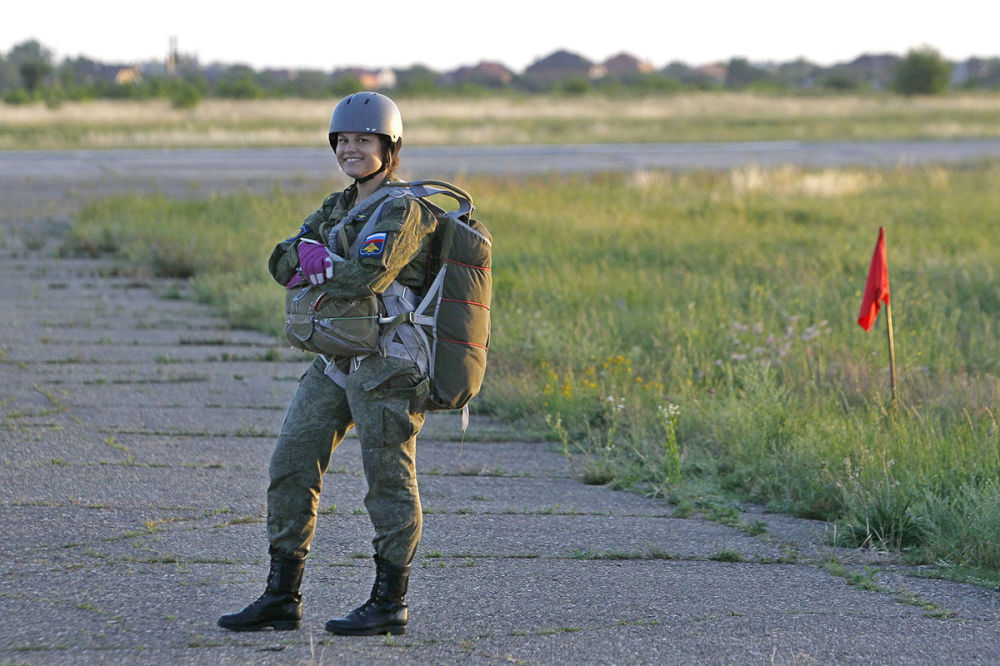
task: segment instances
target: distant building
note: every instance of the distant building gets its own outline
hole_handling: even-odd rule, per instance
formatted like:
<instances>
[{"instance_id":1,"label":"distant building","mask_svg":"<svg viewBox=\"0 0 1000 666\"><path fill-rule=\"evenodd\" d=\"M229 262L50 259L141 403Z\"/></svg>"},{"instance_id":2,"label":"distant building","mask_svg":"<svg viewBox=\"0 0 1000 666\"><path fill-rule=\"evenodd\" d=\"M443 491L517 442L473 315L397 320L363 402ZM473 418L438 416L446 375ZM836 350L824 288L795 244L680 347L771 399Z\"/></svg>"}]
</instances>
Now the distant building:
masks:
<instances>
[{"instance_id":1,"label":"distant building","mask_svg":"<svg viewBox=\"0 0 1000 666\"><path fill-rule=\"evenodd\" d=\"M873 90L886 90L891 84L895 67L900 57L892 54L864 54L849 63L836 67L839 72L846 72L855 80L861 84L870 86Z\"/></svg>"},{"instance_id":2,"label":"distant building","mask_svg":"<svg viewBox=\"0 0 1000 666\"><path fill-rule=\"evenodd\" d=\"M727 65L719 63L712 63L697 66L693 68L694 75L697 80L712 85L722 85L725 83L727 74Z\"/></svg>"},{"instance_id":3,"label":"distant building","mask_svg":"<svg viewBox=\"0 0 1000 666\"><path fill-rule=\"evenodd\" d=\"M952 70L951 79L952 85L957 86L971 85L976 87L995 88L1000 87L1000 58L984 58L974 57L955 64Z\"/></svg>"},{"instance_id":4,"label":"distant building","mask_svg":"<svg viewBox=\"0 0 1000 666\"><path fill-rule=\"evenodd\" d=\"M592 68L591 75L595 78L607 77L614 78L619 78L649 73L654 71L654 67L651 63L639 59L627 53L623 52L612 57L596 67Z\"/></svg>"},{"instance_id":5,"label":"distant building","mask_svg":"<svg viewBox=\"0 0 1000 666\"><path fill-rule=\"evenodd\" d=\"M450 72L445 73L442 78L442 84L450 86L472 84L490 87L505 87L513 81L513 72L499 62L483 61L474 66L464 66Z\"/></svg>"},{"instance_id":6,"label":"distant building","mask_svg":"<svg viewBox=\"0 0 1000 666\"><path fill-rule=\"evenodd\" d=\"M259 73L266 79L275 82L285 83L293 81L297 79L299 75L299 70L295 70L286 68L266 68Z\"/></svg>"},{"instance_id":7,"label":"distant building","mask_svg":"<svg viewBox=\"0 0 1000 666\"><path fill-rule=\"evenodd\" d=\"M526 68L524 75L527 80L536 83L545 84L572 78L591 78L594 66L592 62L576 54L564 50L560 50L535 62Z\"/></svg>"},{"instance_id":8,"label":"distant building","mask_svg":"<svg viewBox=\"0 0 1000 666\"><path fill-rule=\"evenodd\" d=\"M777 81L788 86L807 89L815 86L823 71L821 67L803 58L799 58L793 61L780 63L775 66L771 67L771 71Z\"/></svg>"},{"instance_id":9,"label":"distant building","mask_svg":"<svg viewBox=\"0 0 1000 666\"><path fill-rule=\"evenodd\" d=\"M359 67L348 67L336 70L331 74L330 79L334 81L350 77L356 79L360 82L361 88L368 90L389 89L395 88L397 84L397 80L396 73L390 69L372 70Z\"/></svg>"},{"instance_id":10,"label":"distant building","mask_svg":"<svg viewBox=\"0 0 1000 666\"><path fill-rule=\"evenodd\" d=\"M178 43L176 36L170 36L169 41L167 58L165 63L166 73L169 76L173 76L176 72L177 63L179 58Z\"/></svg>"},{"instance_id":11,"label":"distant building","mask_svg":"<svg viewBox=\"0 0 1000 666\"><path fill-rule=\"evenodd\" d=\"M136 65L120 68L115 75L114 80L115 84L122 85L132 84L141 82L142 78L140 67Z\"/></svg>"}]
</instances>

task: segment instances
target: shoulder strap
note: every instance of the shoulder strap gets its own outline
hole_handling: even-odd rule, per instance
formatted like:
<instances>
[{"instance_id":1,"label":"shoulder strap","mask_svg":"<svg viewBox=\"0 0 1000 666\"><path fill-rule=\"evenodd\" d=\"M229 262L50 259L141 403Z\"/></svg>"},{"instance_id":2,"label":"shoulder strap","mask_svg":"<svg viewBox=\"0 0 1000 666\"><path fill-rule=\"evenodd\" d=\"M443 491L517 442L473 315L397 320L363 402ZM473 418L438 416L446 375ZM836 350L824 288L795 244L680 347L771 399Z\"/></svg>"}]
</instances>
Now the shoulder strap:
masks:
<instances>
[{"instance_id":1,"label":"shoulder strap","mask_svg":"<svg viewBox=\"0 0 1000 666\"><path fill-rule=\"evenodd\" d=\"M386 186L361 202L368 205L376 201L381 200L380 204L368 217L351 246L347 256L357 255L363 242L372 232L381 216L383 209L389 202L407 195L408 191L405 186ZM347 223L352 219L351 215L357 207L355 207L341 223ZM380 195L375 199L376 194Z\"/></svg>"},{"instance_id":2,"label":"shoulder strap","mask_svg":"<svg viewBox=\"0 0 1000 666\"><path fill-rule=\"evenodd\" d=\"M385 198L391 195L391 191L397 188L387 185L379 189L364 199L353 206L342 219L341 222L346 224L354 219L364 210Z\"/></svg>"},{"instance_id":3,"label":"shoulder strap","mask_svg":"<svg viewBox=\"0 0 1000 666\"><path fill-rule=\"evenodd\" d=\"M459 188L445 181L433 180L418 180L408 184L409 188L413 195L424 200L438 215L444 215L453 219L471 215L475 208L470 195ZM447 196L455 200L459 205L458 209L451 211L446 211L426 200L426 198L438 194Z\"/></svg>"},{"instance_id":4,"label":"shoulder strap","mask_svg":"<svg viewBox=\"0 0 1000 666\"><path fill-rule=\"evenodd\" d=\"M423 180L410 183L410 188L414 195L420 197L433 211L439 217L446 217L469 232L477 236L488 245L492 245L492 241L468 223L475 207L470 195L461 189L445 181L433 180ZM458 204L458 209L451 211L445 211L425 198L435 195L445 195L455 200Z\"/></svg>"},{"instance_id":5,"label":"shoulder strap","mask_svg":"<svg viewBox=\"0 0 1000 666\"><path fill-rule=\"evenodd\" d=\"M364 227L358 235L359 239L367 236L374 225L372 221L377 219L385 200L394 194L388 190L395 188L382 187L361 201L355 204L339 221L330 231L328 237L328 248L336 255L348 258L356 249L357 242L349 248L347 246L346 225L354 221L364 210L381 201L383 203L369 217Z\"/></svg>"}]
</instances>

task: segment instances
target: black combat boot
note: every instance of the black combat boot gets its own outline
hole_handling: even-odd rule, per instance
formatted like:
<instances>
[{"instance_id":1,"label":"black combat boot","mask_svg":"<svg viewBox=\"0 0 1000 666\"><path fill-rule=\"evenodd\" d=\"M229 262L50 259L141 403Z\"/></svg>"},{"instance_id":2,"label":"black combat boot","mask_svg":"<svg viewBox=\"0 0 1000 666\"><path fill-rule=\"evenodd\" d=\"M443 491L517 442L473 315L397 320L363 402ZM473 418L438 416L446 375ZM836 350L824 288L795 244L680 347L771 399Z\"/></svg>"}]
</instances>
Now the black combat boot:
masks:
<instances>
[{"instance_id":1,"label":"black combat boot","mask_svg":"<svg viewBox=\"0 0 1000 666\"><path fill-rule=\"evenodd\" d=\"M302 616L300 586L303 573L305 560L288 558L272 553L270 569L265 592L255 601L238 613L221 616L216 623L222 628L234 631L260 631L270 627L276 630L293 630L299 628Z\"/></svg>"},{"instance_id":2,"label":"black combat boot","mask_svg":"<svg viewBox=\"0 0 1000 666\"><path fill-rule=\"evenodd\" d=\"M382 560L375 554L376 570L376 578L369 601L342 618L328 620L325 627L328 632L340 635L354 635L358 636L386 634L399 635L405 634L405 629L408 619L408 608L404 600L408 582L409 566L396 566Z\"/></svg>"}]
</instances>

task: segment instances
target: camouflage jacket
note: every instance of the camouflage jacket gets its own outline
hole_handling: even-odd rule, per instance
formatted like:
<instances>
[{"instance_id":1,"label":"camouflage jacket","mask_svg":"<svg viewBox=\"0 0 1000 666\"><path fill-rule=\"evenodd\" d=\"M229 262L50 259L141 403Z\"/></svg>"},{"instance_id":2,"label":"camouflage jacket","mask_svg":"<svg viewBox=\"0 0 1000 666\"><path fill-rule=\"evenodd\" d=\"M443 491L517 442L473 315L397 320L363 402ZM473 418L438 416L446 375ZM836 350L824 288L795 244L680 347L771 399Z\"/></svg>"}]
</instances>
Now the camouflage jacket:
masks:
<instances>
[{"instance_id":1,"label":"camouflage jacket","mask_svg":"<svg viewBox=\"0 0 1000 666\"><path fill-rule=\"evenodd\" d=\"M436 231L437 219L420 201L408 198L391 200L383 209L381 216L363 244L360 252L342 262L334 262L334 276L318 287L338 299L358 299L374 293L380 294L395 280L421 294L424 290L431 235ZM306 218L299 234L280 243L274 248L268 263L269 271L278 283L285 285L292 279L298 267L297 245L300 239L307 238L327 243L329 234L355 203L357 188L353 184L345 190L329 195L318 209ZM347 244L353 244L369 216L377 206L376 202L345 227ZM381 187L391 184L387 180Z\"/></svg>"}]
</instances>

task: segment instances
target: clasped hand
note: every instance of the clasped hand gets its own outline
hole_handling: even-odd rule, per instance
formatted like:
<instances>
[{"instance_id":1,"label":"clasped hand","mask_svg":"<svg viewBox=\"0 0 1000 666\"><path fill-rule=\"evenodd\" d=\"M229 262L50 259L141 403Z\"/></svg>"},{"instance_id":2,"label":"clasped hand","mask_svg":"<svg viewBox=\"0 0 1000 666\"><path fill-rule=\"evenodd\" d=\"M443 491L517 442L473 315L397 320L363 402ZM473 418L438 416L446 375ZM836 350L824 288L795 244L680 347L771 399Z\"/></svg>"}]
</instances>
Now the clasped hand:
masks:
<instances>
[{"instance_id":1,"label":"clasped hand","mask_svg":"<svg viewBox=\"0 0 1000 666\"><path fill-rule=\"evenodd\" d=\"M316 241L308 239L302 239L299 243L297 250L299 259L300 273L313 285L318 285L333 277L333 257L324 245Z\"/></svg>"}]
</instances>

